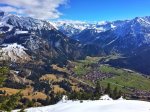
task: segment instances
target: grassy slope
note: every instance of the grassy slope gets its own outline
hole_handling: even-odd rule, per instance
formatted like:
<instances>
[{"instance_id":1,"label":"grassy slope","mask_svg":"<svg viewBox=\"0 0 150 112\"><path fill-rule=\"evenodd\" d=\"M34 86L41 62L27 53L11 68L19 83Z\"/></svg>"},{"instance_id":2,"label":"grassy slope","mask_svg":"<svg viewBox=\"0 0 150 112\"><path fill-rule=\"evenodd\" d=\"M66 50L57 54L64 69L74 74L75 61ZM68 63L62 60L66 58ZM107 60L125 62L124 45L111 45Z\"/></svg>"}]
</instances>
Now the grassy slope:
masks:
<instances>
[{"instance_id":1,"label":"grassy slope","mask_svg":"<svg viewBox=\"0 0 150 112\"><path fill-rule=\"evenodd\" d=\"M96 63L102 58L100 57L88 57L84 60L79 60L75 62L74 61L75 66L74 70L75 74L79 75L80 76L84 75L91 70L91 67L87 65L90 65L94 63Z\"/></svg>"},{"instance_id":2,"label":"grassy slope","mask_svg":"<svg viewBox=\"0 0 150 112\"><path fill-rule=\"evenodd\" d=\"M140 74L139 74L135 72L130 72L126 70L122 69L119 69L104 65L105 66L101 66L100 68L100 72L101 71L105 73L112 73L117 75L111 78L106 79L100 82L105 86L108 84L106 83L110 83L112 85L116 86L121 89L125 88L123 87L129 88L133 88L141 90L150 90L150 86L149 88L150 83L150 79L146 78Z\"/></svg>"},{"instance_id":3,"label":"grassy slope","mask_svg":"<svg viewBox=\"0 0 150 112\"><path fill-rule=\"evenodd\" d=\"M109 83L110 83L112 87L116 87L116 86L123 91L129 92L128 91L128 90L123 87L129 88L133 88L141 90L148 90L149 92L150 88L150 79L146 78L140 74L136 72L130 71L123 69L115 68L107 65L103 65L101 66L97 69L103 73L110 73L115 74L115 76L111 78L108 78L102 81L101 82L102 85L105 86ZM91 70L90 64L96 63L104 57L96 57L90 58L92 57L88 57L84 60L81 60L74 62L76 66L75 65L74 71L78 76L82 76L86 74L87 72ZM107 60L111 58L112 57L107 57L109 58L104 58Z\"/></svg>"}]
</instances>

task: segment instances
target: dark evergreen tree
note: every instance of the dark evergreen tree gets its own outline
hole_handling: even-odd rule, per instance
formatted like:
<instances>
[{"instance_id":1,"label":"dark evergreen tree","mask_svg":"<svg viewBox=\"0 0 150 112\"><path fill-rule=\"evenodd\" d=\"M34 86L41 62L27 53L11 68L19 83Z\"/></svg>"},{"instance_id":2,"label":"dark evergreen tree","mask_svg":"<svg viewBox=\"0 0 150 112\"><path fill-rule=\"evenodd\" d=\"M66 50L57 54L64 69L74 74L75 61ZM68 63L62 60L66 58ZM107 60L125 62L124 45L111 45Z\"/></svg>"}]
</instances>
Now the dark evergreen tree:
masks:
<instances>
[{"instance_id":1,"label":"dark evergreen tree","mask_svg":"<svg viewBox=\"0 0 150 112\"><path fill-rule=\"evenodd\" d=\"M119 90L117 99L121 97L122 95L122 94L121 90Z\"/></svg>"},{"instance_id":2,"label":"dark evergreen tree","mask_svg":"<svg viewBox=\"0 0 150 112\"><path fill-rule=\"evenodd\" d=\"M112 97L113 99L117 99L118 97L118 91L117 87L115 87L112 93Z\"/></svg>"},{"instance_id":3,"label":"dark evergreen tree","mask_svg":"<svg viewBox=\"0 0 150 112\"><path fill-rule=\"evenodd\" d=\"M9 71L8 67L0 67L0 86L2 86L3 85L6 78L9 72Z\"/></svg>"},{"instance_id":4,"label":"dark evergreen tree","mask_svg":"<svg viewBox=\"0 0 150 112\"><path fill-rule=\"evenodd\" d=\"M96 99L99 99L102 94L102 88L99 81L97 81L94 94Z\"/></svg>"},{"instance_id":5,"label":"dark evergreen tree","mask_svg":"<svg viewBox=\"0 0 150 112\"><path fill-rule=\"evenodd\" d=\"M14 95L12 95L3 101L0 105L0 110L11 112L11 110L15 109L18 105L19 101L21 98L20 92Z\"/></svg>"},{"instance_id":6,"label":"dark evergreen tree","mask_svg":"<svg viewBox=\"0 0 150 112\"><path fill-rule=\"evenodd\" d=\"M22 97L21 92L18 92L17 94L9 96L1 96L4 98L0 98L0 110L4 111L8 111L9 112L17 107L19 103L19 101ZM4 66L1 66L0 69L0 86L2 87L4 83L4 82L6 79L9 72L9 68Z\"/></svg>"},{"instance_id":7,"label":"dark evergreen tree","mask_svg":"<svg viewBox=\"0 0 150 112\"><path fill-rule=\"evenodd\" d=\"M111 93L112 91L111 90L110 83L108 83L104 93L109 95L111 97L112 94Z\"/></svg>"}]
</instances>

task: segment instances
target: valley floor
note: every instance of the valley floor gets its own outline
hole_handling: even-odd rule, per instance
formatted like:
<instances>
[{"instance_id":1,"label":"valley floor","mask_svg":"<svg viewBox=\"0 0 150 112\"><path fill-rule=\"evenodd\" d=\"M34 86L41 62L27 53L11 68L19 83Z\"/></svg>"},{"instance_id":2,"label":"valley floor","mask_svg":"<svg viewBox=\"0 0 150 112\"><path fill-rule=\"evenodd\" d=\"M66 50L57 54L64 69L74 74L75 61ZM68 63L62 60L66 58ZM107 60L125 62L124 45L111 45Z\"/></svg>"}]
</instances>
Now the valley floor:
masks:
<instances>
[{"instance_id":1,"label":"valley floor","mask_svg":"<svg viewBox=\"0 0 150 112\"><path fill-rule=\"evenodd\" d=\"M54 105L42 107L32 108L27 109L26 111L29 112L150 112L150 103L148 102L143 101L127 100L97 100L95 101L83 101L82 103L79 101L68 101L64 102L60 101L60 102ZM16 112L18 111L14 111L12 112Z\"/></svg>"}]
</instances>

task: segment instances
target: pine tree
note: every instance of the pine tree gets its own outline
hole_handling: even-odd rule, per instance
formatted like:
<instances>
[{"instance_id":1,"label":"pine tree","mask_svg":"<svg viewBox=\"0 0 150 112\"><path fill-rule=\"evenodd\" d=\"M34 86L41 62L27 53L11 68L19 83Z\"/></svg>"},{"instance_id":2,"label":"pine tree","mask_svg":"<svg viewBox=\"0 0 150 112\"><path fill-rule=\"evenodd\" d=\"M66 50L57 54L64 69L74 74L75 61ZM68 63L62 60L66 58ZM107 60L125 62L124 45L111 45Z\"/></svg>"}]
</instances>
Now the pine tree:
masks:
<instances>
[{"instance_id":1,"label":"pine tree","mask_svg":"<svg viewBox=\"0 0 150 112\"><path fill-rule=\"evenodd\" d=\"M50 101L51 99L48 95L46 99L46 104L50 104Z\"/></svg>"},{"instance_id":2,"label":"pine tree","mask_svg":"<svg viewBox=\"0 0 150 112\"><path fill-rule=\"evenodd\" d=\"M6 111L11 112L11 110L15 109L18 105L20 98L21 100L21 95L19 91L17 94L9 96L3 96L3 98L0 98L0 111ZM0 86L2 87L4 82L6 79L7 75L9 72L9 68L7 67L1 66L0 69Z\"/></svg>"},{"instance_id":3,"label":"pine tree","mask_svg":"<svg viewBox=\"0 0 150 112\"><path fill-rule=\"evenodd\" d=\"M110 82L109 84L108 82L107 87L105 90L105 94L108 94L109 96L113 95L111 94L112 90L111 92Z\"/></svg>"},{"instance_id":4,"label":"pine tree","mask_svg":"<svg viewBox=\"0 0 150 112\"><path fill-rule=\"evenodd\" d=\"M0 67L0 86L2 86L6 78L6 76L9 72L9 71L8 67Z\"/></svg>"},{"instance_id":5,"label":"pine tree","mask_svg":"<svg viewBox=\"0 0 150 112\"><path fill-rule=\"evenodd\" d=\"M113 91L112 96L113 99L117 99L118 97L118 90L116 86Z\"/></svg>"},{"instance_id":6,"label":"pine tree","mask_svg":"<svg viewBox=\"0 0 150 112\"><path fill-rule=\"evenodd\" d=\"M117 99L121 97L122 95L122 94L121 90L119 90Z\"/></svg>"},{"instance_id":7,"label":"pine tree","mask_svg":"<svg viewBox=\"0 0 150 112\"><path fill-rule=\"evenodd\" d=\"M95 94L97 100L98 99L99 99L102 93L102 88L99 81L97 81L94 94Z\"/></svg>"},{"instance_id":8,"label":"pine tree","mask_svg":"<svg viewBox=\"0 0 150 112\"><path fill-rule=\"evenodd\" d=\"M112 96L110 96L114 99L117 99L121 97L122 95L122 93L120 89L119 92L117 87L115 87L112 93Z\"/></svg>"},{"instance_id":9,"label":"pine tree","mask_svg":"<svg viewBox=\"0 0 150 112\"><path fill-rule=\"evenodd\" d=\"M6 111L11 112L11 110L15 109L17 106L19 102L19 101L21 98L20 92L16 93L18 94L12 95L10 96L1 103L0 104L0 110L2 110Z\"/></svg>"}]
</instances>

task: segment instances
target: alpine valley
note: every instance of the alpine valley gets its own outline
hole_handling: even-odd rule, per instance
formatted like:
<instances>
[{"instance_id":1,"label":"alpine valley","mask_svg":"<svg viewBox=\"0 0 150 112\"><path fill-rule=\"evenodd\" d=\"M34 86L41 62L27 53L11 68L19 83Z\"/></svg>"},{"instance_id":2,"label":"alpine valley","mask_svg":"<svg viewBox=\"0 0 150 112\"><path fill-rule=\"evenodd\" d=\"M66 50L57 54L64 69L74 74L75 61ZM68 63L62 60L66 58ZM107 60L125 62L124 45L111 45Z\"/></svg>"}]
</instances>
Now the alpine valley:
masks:
<instances>
[{"instance_id":1,"label":"alpine valley","mask_svg":"<svg viewBox=\"0 0 150 112\"><path fill-rule=\"evenodd\" d=\"M0 66L9 66L9 73L4 84L0 89L2 95L11 95L21 91L23 98L21 101L20 106L26 102L26 99L34 101L35 105L38 106L53 104L54 96L58 101L62 94L66 94L73 95L78 92L87 93L91 93L95 92L97 82L100 82L101 86L101 92L105 93L108 82L113 90L116 86L127 99L140 99L149 101L150 97L150 77L149 79L150 71L150 17L137 17L131 20L119 20L111 22L106 21L102 22L92 23L76 21L48 21L36 19L29 17L23 17L6 13L0 10Z\"/></svg>"}]
</instances>

